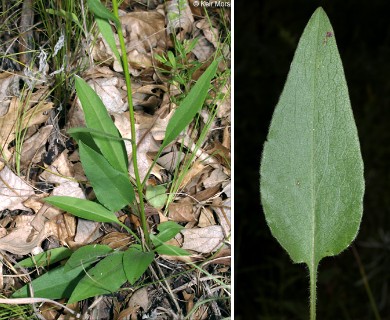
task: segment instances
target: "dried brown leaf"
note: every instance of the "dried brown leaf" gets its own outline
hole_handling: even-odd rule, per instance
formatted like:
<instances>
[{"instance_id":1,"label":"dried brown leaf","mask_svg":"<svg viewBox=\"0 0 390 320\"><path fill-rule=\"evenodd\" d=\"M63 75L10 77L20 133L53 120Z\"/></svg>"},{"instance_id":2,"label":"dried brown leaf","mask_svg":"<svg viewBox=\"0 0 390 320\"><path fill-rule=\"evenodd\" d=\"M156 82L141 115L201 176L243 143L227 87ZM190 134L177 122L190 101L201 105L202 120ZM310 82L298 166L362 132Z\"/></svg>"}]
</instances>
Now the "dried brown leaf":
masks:
<instances>
[{"instance_id":1,"label":"dried brown leaf","mask_svg":"<svg viewBox=\"0 0 390 320\"><path fill-rule=\"evenodd\" d=\"M184 1L172 0L166 2L166 7L168 22L167 30L169 34L175 34L180 40L184 40L186 34L191 32L193 28L194 18L190 7L188 4L187 0Z\"/></svg>"},{"instance_id":2,"label":"dried brown leaf","mask_svg":"<svg viewBox=\"0 0 390 320\"><path fill-rule=\"evenodd\" d=\"M108 78L104 78L92 79L88 81L88 83L101 99L107 109L109 113L122 113L128 109L128 104L122 100L123 92L119 86L120 82L117 77L112 77Z\"/></svg>"},{"instance_id":3,"label":"dried brown leaf","mask_svg":"<svg viewBox=\"0 0 390 320\"><path fill-rule=\"evenodd\" d=\"M42 154L45 152L45 144L47 141L49 136L53 129L53 125L47 125L42 128L33 135L28 139L24 141L22 149L21 159L20 159L22 168L26 168L32 163L37 163L41 161Z\"/></svg>"},{"instance_id":4,"label":"dried brown leaf","mask_svg":"<svg viewBox=\"0 0 390 320\"><path fill-rule=\"evenodd\" d=\"M205 207L204 207L202 208L201 208L199 217L198 222L198 227L206 227L214 225L216 225L215 219L214 218L213 213L209 208Z\"/></svg>"},{"instance_id":5,"label":"dried brown leaf","mask_svg":"<svg viewBox=\"0 0 390 320\"><path fill-rule=\"evenodd\" d=\"M174 202L169 204L169 218L174 221L179 222L185 222L196 221L196 219L193 210L194 210L194 206L193 201L189 198L185 198L177 202Z\"/></svg>"},{"instance_id":6,"label":"dried brown leaf","mask_svg":"<svg viewBox=\"0 0 390 320\"><path fill-rule=\"evenodd\" d=\"M164 16L156 11L142 11L138 12L131 12L121 17L121 21L126 41L126 49L130 65L135 68L148 68L153 66L152 61L152 53L158 48L165 49L166 45L165 20Z\"/></svg>"},{"instance_id":7,"label":"dried brown leaf","mask_svg":"<svg viewBox=\"0 0 390 320\"><path fill-rule=\"evenodd\" d=\"M209 227L189 229L184 229L180 232L183 234L184 240L182 248L187 250L191 250L202 253L209 253L217 251L223 244L224 235L221 226L209 226Z\"/></svg>"},{"instance_id":8,"label":"dried brown leaf","mask_svg":"<svg viewBox=\"0 0 390 320\"><path fill-rule=\"evenodd\" d=\"M231 199L230 197L222 201L222 199L221 198L217 198L213 200L212 207L218 218L219 222L219 223L223 229L223 230L225 237L229 236L231 232Z\"/></svg>"},{"instance_id":9,"label":"dried brown leaf","mask_svg":"<svg viewBox=\"0 0 390 320\"><path fill-rule=\"evenodd\" d=\"M132 236L127 233L124 233L113 231L103 236L99 241L100 245L101 244L107 245L113 249L123 248L131 244L134 240Z\"/></svg>"},{"instance_id":10,"label":"dried brown leaf","mask_svg":"<svg viewBox=\"0 0 390 320\"><path fill-rule=\"evenodd\" d=\"M30 222L34 219L34 216L27 216L17 216L14 222L14 226L7 235L0 239L0 249L16 254L22 255L29 254L35 248L39 246L44 239L53 234L52 228L49 224L45 224L43 230L35 230Z\"/></svg>"},{"instance_id":11,"label":"dried brown leaf","mask_svg":"<svg viewBox=\"0 0 390 320\"><path fill-rule=\"evenodd\" d=\"M23 210L29 210L21 203L24 201L30 196L35 194L33 188L29 185L22 179L12 172L9 168L5 166L0 172L0 211L5 209L14 210L18 209Z\"/></svg>"},{"instance_id":12,"label":"dried brown leaf","mask_svg":"<svg viewBox=\"0 0 390 320\"><path fill-rule=\"evenodd\" d=\"M8 111L9 105L10 103L11 97L18 96L19 94L19 78L21 78L17 75L11 74L9 73L3 72L1 73L0 74L0 117L4 116Z\"/></svg>"},{"instance_id":13,"label":"dried brown leaf","mask_svg":"<svg viewBox=\"0 0 390 320\"><path fill-rule=\"evenodd\" d=\"M27 106L14 96L11 100L7 113L0 117L0 149L3 159L7 161L11 159L12 153L8 149L9 143L15 139L16 130L21 131L31 126L45 122L48 117L47 111L51 109L54 103L49 102L40 102L33 107ZM4 168L4 163L0 161L0 169ZM31 99L28 104L32 104ZM15 125L21 123L17 126Z\"/></svg>"},{"instance_id":14,"label":"dried brown leaf","mask_svg":"<svg viewBox=\"0 0 390 320\"><path fill-rule=\"evenodd\" d=\"M219 184L214 186L198 192L192 196L200 202L208 200L217 194L220 190L221 185Z\"/></svg>"}]
</instances>

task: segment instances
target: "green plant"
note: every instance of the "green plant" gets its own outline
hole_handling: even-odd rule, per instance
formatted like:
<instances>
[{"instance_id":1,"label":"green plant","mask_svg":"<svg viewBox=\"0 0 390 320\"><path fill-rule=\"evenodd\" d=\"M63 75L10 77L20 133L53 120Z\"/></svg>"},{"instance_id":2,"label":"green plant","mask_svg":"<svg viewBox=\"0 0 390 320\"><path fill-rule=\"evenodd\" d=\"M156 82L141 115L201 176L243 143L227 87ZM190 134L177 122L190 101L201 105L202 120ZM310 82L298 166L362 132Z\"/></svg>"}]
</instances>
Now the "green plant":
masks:
<instances>
[{"instance_id":1,"label":"green plant","mask_svg":"<svg viewBox=\"0 0 390 320\"><path fill-rule=\"evenodd\" d=\"M161 73L169 76L172 84L179 89L182 88L182 93L175 97L174 98L174 102L180 101L188 92L192 83L192 79L193 75L202 65L199 61L194 60L189 62L188 56L196 45L198 39L197 38L190 40L185 39L181 41L174 36L174 45L175 43L174 51L169 51L160 55L156 54L155 58L164 65L165 69L161 67L160 71Z\"/></svg>"},{"instance_id":2,"label":"green plant","mask_svg":"<svg viewBox=\"0 0 390 320\"><path fill-rule=\"evenodd\" d=\"M77 93L84 111L87 128L74 128L68 131L78 143L81 162L98 201L93 201L70 197L54 196L46 198L46 202L82 218L101 222L116 223L132 234L137 241L124 251L112 249L103 245L91 245L82 247L75 251L61 250L43 254L20 262L24 266L33 267L38 261L45 266L69 258L65 264L49 271L32 282L35 295L44 298L56 299L65 297L69 298L69 302L76 302L100 294L115 292L127 281L132 285L139 279L153 261L155 254L174 255L187 255L187 251L165 243L171 239L183 228L175 222L170 221L157 225L158 235L152 234L148 227L144 206L144 191L145 183L141 181L138 171L136 141L131 139L132 153L135 181L129 176L127 156L123 139L99 97L85 81L76 76L75 81ZM216 72L219 60L214 60L183 100L168 124L163 142L156 158L161 154L162 150L175 140L200 110L206 98L211 81ZM90 10L95 14L101 32L122 64L126 81L132 137L136 137L134 114L132 102L130 78L124 40L118 16L117 0L113 1L113 14L109 11L97 0L88 1ZM140 218L144 242L129 228L118 220L114 212L130 207ZM119 36L122 56L112 41L112 31L110 21L114 23ZM13 293L13 297L28 297L28 287L26 286Z\"/></svg>"},{"instance_id":3,"label":"green plant","mask_svg":"<svg viewBox=\"0 0 390 320\"><path fill-rule=\"evenodd\" d=\"M300 39L283 92L274 113L263 152L260 171L261 178L260 183L261 200L267 222L273 235L287 252L295 263L304 263L308 266L310 277L310 319L316 319L316 286L318 265L322 258L338 254L349 246L357 234L362 216L364 187L363 166L356 126L354 121L349 99L347 86L332 27L326 14L322 8L318 8L309 21Z\"/></svg>"},{"instance_id":4,"label":"green plant","mask_svg":"<svg viewBox=\"0 0 390 320\"><path fill-rule=\"evenodd\" d=\"M33 314L33 310L31 306L25 305L13 305L1 304L0 302L0 320L19 319L24 320L28 320L37 319ZM0 299L3 298L0 294Z\"/></svg>"}]
</instances>

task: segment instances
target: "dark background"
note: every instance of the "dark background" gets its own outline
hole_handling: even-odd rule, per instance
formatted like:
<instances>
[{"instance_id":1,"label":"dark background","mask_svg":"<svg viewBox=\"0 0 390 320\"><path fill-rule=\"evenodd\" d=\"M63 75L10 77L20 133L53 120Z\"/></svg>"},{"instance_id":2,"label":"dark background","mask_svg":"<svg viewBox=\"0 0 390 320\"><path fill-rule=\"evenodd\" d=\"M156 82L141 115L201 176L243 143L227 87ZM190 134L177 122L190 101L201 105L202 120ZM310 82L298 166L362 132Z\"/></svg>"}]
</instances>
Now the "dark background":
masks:
<instances>
[{"instance_id":1,"label":"dark background","mask_svg":"<svg viewBox=\"0 0 390 320\"><path fill-rule=\"evenodd\" d=\"M266 0L262 1L236 1L235 6L235 97L234 101L235 167L235 319L245 320L250 319L309 319L309 276L304 265L293 264L287 254L272 237L266 224L259 200L259 168L261 152L273 111L284 85L297 44L307 22L317 7L321 5L327 13L334 29L349 88L352 106L359 134L365 166L366 189L363 218L359 234L353 245L364 269L376 304L382 319L390 319L390 197L390 172L389 168L390 150L390 1L369 0L309 1ZM338 256L323 259L319 267L317 314L317 319L350 319L357 320L376 319L359 270L358 260L351 247Z\"/></svg>"}]
</instances>

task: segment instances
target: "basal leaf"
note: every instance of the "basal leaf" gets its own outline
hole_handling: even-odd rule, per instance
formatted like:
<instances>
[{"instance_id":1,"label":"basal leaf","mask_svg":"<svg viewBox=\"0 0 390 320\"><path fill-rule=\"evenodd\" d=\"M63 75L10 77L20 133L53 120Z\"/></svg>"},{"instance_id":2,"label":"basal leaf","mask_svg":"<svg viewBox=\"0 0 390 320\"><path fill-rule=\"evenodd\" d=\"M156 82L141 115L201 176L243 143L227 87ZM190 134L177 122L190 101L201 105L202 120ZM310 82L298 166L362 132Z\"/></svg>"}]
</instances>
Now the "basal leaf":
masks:
<instances>
[{"instance_id":1,"label":"basal leaf","mask_svg":"<svg viewBox=\"0 0 390 320\"><path fill-rule=\"evenodd\" d=\"M286 250L294 262L305 262L309 266L311 273L315 274L318 263L323 257L336 255L349 246L357 234L362 216L362 205L364 190L363 165L357 131L352 111L342 64L337 47L333 29L323 9L319 7L313 15L305 29L297 47L284 89L274 112L267 139L264 147L261 165L261 198L267 222L272 233Z\"/></svg>"},{"instance_id":2,"label":"basal leaf","mask_svg":"<svg viewBox=\"0 0 390 320\"><path fill-rule=\"evenodd\" d=\"M118 138L122 138L118 130L114 124L103 103L100 98L92 88L82 79L76 76L75 78L76 90L82 106L85 116L87 127L107 134ZM121 140L117 140L109 139L101 135L91 135L103 155L114 168L124 173L128 173L128 160L124 142Z\"/></svg>"},{"instance_id":3,"label":"basal leaf","mask_svg":"<svg viewBox=\"0 0 390 320\"><path fill-rule=\"evenodd\" d=\"M190 253L184 249L171 245L165 244L163 244L155 248L155 252L162 255L179 256L186 256L190 255Z\"/></svg>"},{"instance_id":4,"label":"basal leaf","mask_svg":"<svg viewBox=\"0 0 390 320\"><path fill-rule=\"evenodd\" d=\"M93 245L86 245L76 250L65 264L65 272L69 272L69 271L84 265L89 264L96 262L100 258L102 258L113 251L113 249L106 245L91 244Z\"/></svg>"},{"instance_id":5,"label":"basal leaf","mask_svg":"<svg viewBox=\"0 0 390 320\"><path fill-rule=\"evenodd\" d=\"M17 263L18 266L25 267L33 267L37 266L39 267L48 266L67 258L71 255L73 251L67 248L63 247L61 247L57 248L51 249L28 258L22 260Z\"/></svg>"},{"instance_id":6,"label":"basal leaf","mask_svg":"<svg viewBox=\"0 0 390 320\"><path fill-rule=\"evenodd\" d=\"M115 223L119 223L119 221L113 212L107 209L101 205L95 202L87 200L72 197L62 196L52 196L44 199L44 201L76 216L85 219L100 222Z\"/></svg>"},{"instance_id":7,"label":"basal leaf","mask_svg":"<svg viewBox=\"0 0 390 320\"><path fill-rule=\"evenodd\" d=\"M126 205L133 202L135 198L135 194L128 175L113 168L107 160L101 155L80 141L79 144L80 159L86 174L93 187L94 191L99 202L112 211L117 211L121 209Z\"/></svg>"},{"instance_id":8,"label":"basal leaf","mask_svg":"<svg viewBox=\"0 0 390 320\"><path fill-rule=\"evenodd\" d=\"M122 258L123 260L123 252L119 252L111 255L105 258L88 271L88 272L80 281L74 290L68 302L72 303L98 295L112 293L118 290L126 281L126 276L123 267Z\"/></svg>"},{"instance_id":9,"label":"basal leaf","mask_svg":"<svg viewBox=\"0 0 390 320\"><path fill-rule=\"evenodd\" d=\"M143 274L147 269L152 262L154 258L154 252L146 252L137 249L133 247L131 247L124 252L123 259L123 267L125 271L126 277L130 284L134 284Z\"/></svg>"},{"instance_id":10,"label":"basal leaf","mask_svg":"<svg viewBox=\"0 0 390 320\"><path fill-rule=\"evenodd\" d=\"M157 236L155 237L161 242L165 242L175 237L184 227L173 221L165 221L167 222L160 223L157 228L159 232Z\"/></svg>"},{"instance_id":11,"label":"basal leaf","mask_svg":"<svg viewBox=\"0 0 390 320\"><path fill-rule=\"evenodd\" d=\"M74 269L66 273L63 265L47 272L41 276L35 279L31 282L34 292L34 296L42 298L55 299L68 298L71 296L72 292L81 279L85 276L85 270L88 270L89 266L88 264L84 264L84 265ZM17 298L30 297L30 293L28 285L26 285L21 288L13 293L12 298Z\"/></svg>"},{"instance_id":12,"label":"basal leaf","mask_svg":"<svg viewBox=\"0 0 390 320\"><path fill-rule=\"evenodd\" d=\"M168 196L166 192L167 191L165 186L161 185L156 185L158 186L148 186L146 189L145 197L146 199L149 203L151 205L155 208L159 209L163 208L167 200Z\"/></svg>"},{"instance_id":13,"label":"basal leaf","mask_svg":"<svg viewBox=\"0 0 390 320\"><path fill-rule=\"evenodd\" d=\"M170 143L179 136L180 133L189 125L192 120L202 107L207 95L210 85L211 81L215 74L218 66L219 60L214 60L211 64L202 75L181 103L170 120L167 126L164 140L162 146L162 148L166 147Z\"/></svg>"}]
</instances>

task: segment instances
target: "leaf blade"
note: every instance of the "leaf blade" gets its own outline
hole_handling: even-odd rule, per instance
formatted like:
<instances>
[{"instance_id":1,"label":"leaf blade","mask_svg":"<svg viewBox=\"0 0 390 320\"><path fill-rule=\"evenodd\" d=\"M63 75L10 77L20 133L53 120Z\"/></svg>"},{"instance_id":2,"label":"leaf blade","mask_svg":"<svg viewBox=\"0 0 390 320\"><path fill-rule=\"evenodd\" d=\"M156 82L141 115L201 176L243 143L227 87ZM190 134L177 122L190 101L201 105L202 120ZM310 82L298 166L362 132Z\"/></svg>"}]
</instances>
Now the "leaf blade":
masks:
<instances>
[{"instance_id":1,"label":"leaf blade","mask_svg":"<svg viewBox=\"0 0 390 320\"><path fill-rule=\"evenodd\" d=\"M79 282L83 277L89 265L84 265L65 273L64 266L61 266L49 271L38 278L34 279L31 283L34 291L34 295L37 297L52 299L70 298L73 290ZM21 288L13 293L12 297L17 298L30 297L29 288L27 284Z\"/></svg>"},{"instance_id":2,"label":"leaf blade","mask_svg":"<svg viewBox=\"0 0 390 320\"><path fill-rule=\"evenodd\" d=\"M107 134L107 135L116 137L120 139L121 135L111 119L103 103L100 98L92 88L80 77L76 76L75 79L76 90L82 106L85 116L87 127ZM120 140L116 140L108 139L104 136L92 135L92 137L98 147L104 156L114 168L125 173L128 173L128 160L124 142Z\"/></svg>"},{"instance_id":3,"label":"leaf blade","mask_svg":"<svg viewBox=\"0 0 390 320\"><path fill-rule=\"evenodd\" d=\"M113 168L104 157L82 142L81 140L79 143L79 150L81 162L85 172L92 185L97 198L103 205L112 211L118 211L128 204L132 203L135 198L134 190L129 179L128 175L121 172Z\"/></svg>"},{"instance_id":4,"label":"leaf blade","mask_svg":"<svg viewBox=\"0 0 390 320\"><path fill-rule=\"evenodd\" d=\"M123 259L123 265L127 279L130 284L134 284L142 275L146 271L148 267L152 262L154 258L154 252L145 252L134 247L130 247L129 249L124 252Z\"/></svg>"},{"instance_id":5,"label":"leaf blade","mask_svg":"<svg viewBox=\"0 0 390 320\"><path fill-rule=\"evenodd\" d=\"M92 201L72 197L62 196L52 196L44 199L44 201L61 209L81 218L85 219L99 222L116 223L120 223L115 214L107 209L101 205Z\"/></svg>"},{"instance_id":6,"label":"leaf blade","mask_svg":"<svg viewBox=\"0 0 390 320\"><path fill-rule=\"evenodd\" d=\"M108 294L117 291L126 281L126 276L123 267L123 252L115 253L105 258L88 271L88 274L83 277L75 288L69 300L69 303L73 303L91 297L101 294Z\"/></svg>"},{"instance_id":7,"label":"leaf blade","mask_svg":"<svg viewBox=\"0 0 390 320\"><path fill-rule=\"evenodd\" d=\"M214 60L198 80L187 96L183 100L170 120L167 126L164 140L161 148L163 149L179 136L179 135L186 127L192 120L202 107L207 95L210 83L216 72L218 67L219 60Z\"/></svg>"},{"instance_id":8,"label":"leaf blade","mask_svg":"<svg viewBox=\"0 0 390 320\"><path fill-rule=\"evenodd\" d=\"M260 183L261 199L267 222L274 236L288 253L294 262L304 262L314 268L323 257L337 254L344 250L357 235L362 215L362 203L364 191L363 165L356 125L354 121L341 59L339 55L332 27L324 11L320 7L313 15L304 31L295 54L286 83L274 113L263 152L260 173Z\"/></svg>"}]
</instances>

